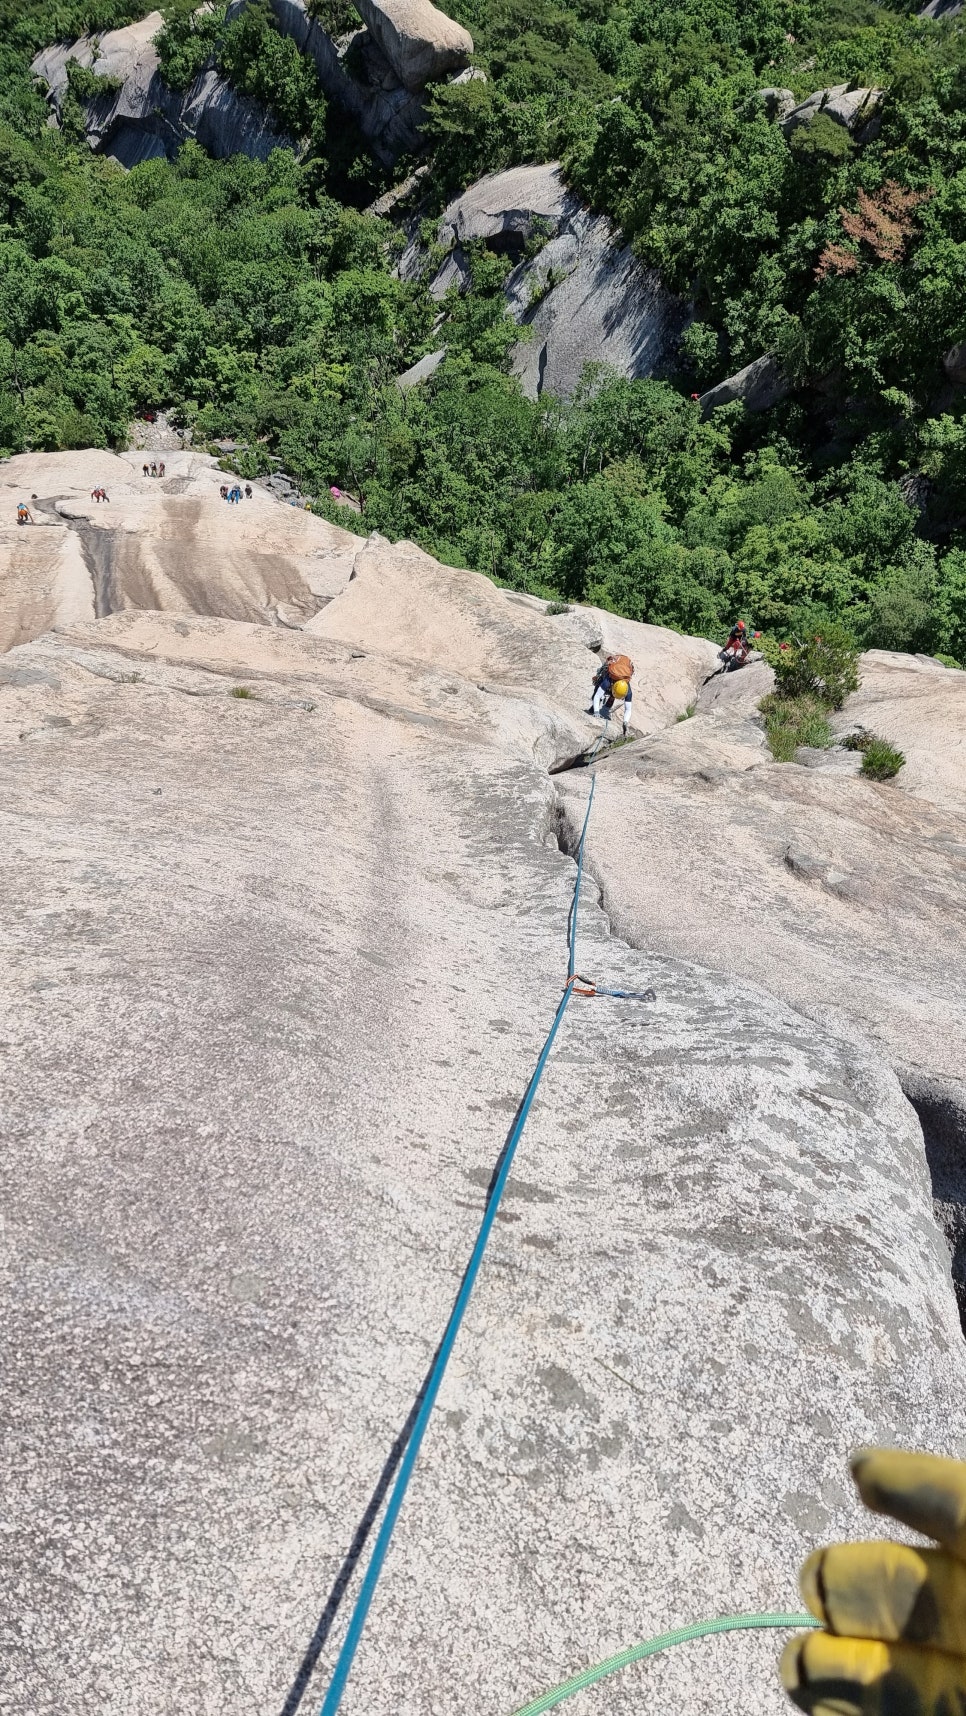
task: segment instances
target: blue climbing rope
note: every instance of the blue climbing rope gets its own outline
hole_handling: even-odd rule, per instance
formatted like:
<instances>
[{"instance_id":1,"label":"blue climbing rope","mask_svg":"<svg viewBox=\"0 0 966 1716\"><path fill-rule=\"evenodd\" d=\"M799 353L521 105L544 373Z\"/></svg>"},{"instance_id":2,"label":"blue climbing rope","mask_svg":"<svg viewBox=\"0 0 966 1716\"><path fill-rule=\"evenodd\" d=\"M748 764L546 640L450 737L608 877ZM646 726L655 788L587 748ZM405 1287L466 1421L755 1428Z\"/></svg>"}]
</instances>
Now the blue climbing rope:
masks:
<instances>
[{"instance_id":1,"label":"blue climbing rope","mask_svg":"<svg viewBox=\"0 0 966 1716\"><path fill-rule=\"evenodd\" d=\"M597 780L593 777L577 853L577 872L568 923L568 971L567 982L503 1152L471 1256L432 1367L417 1417L391 1492L371 1556L319 1715L336 1716L359 1644L397 1520L419 1455L420 1448L484 1255L520 1139L558 1031L574 991L578 910L583 871L585 841ZM592 761L603 740L598 740L588 761Z\"/></svg>"}]
</instances>

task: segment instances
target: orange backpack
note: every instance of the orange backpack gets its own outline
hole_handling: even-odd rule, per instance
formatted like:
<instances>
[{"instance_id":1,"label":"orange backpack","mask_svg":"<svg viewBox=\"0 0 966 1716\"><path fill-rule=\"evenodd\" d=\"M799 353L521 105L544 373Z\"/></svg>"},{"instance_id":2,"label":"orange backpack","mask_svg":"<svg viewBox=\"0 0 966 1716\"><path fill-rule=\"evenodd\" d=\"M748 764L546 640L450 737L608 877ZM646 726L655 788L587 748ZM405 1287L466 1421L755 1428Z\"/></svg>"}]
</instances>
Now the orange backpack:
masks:
<instances>
[{"instance_id":1,"label":"orange backpack","mask_svg":"<svg viewBox=\"0 0 966 1716\"><path fill-rule=\"evenodd\" d=\"M630 681L634 671L634 666L629 656L622 654L608 659L607 664L607 672L612 684L621 680Z\"/></svg>"}]
</instances>

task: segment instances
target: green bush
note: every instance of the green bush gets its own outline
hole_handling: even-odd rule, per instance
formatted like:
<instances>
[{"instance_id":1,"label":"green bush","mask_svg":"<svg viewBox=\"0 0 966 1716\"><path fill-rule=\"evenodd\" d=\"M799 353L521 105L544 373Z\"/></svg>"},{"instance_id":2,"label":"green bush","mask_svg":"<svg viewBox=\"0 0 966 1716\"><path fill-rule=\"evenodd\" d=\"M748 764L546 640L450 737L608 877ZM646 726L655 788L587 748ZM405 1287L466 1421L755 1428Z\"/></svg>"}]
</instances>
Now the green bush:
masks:
<instances>
[{"instance_id":1,"label":"green bush","mask_svg":"<svg viewBox=\"0 0 966 1716\"><path fill-rule=\"evenodd\" d=\"M840 709L847 695L858 688L858 647L851 633L841 624L830 621L823 624L822 631L780 642L767 637L760 640L760 649L774 669L777 695L781 698L797 699L805 697L817 698L828 709Z\"/></svg>"},{"instance_id":2,"label":"green bush","mask_svg":"<svg viewBox=\"0 0 966 1716\"><path fill-rule=\"evenodd\" d=\"M905 763L905 756L899 749L882 739L870 736L869 740L863 747L862 776L878 781L885 781L896 776Z\"/></svg>"},{"instance_id":3,"label":"green bush","mask_svg":"<svg viewBox=\"0 0 966 1716\"><path fill-rule=\"evenodd\" d=\"M694 320L686 330L680 343L680 353L682 360L699 385L707 386L721 370L721 339L717 330L709 324Z\"/></svg>"},{"instance_id":4,"label":"green bush","mask_svg":"<svg viewBox=\"0 0 966 1716\"><path fill-rule=\"evenodd\" d=\"M799 746L824 749L834 744L834 736L828 719L827 706L813 694L790 697L774 692L762 699L759 707L765 718L766 739L775 760L785 762L792 761Z\"/></svg>"},{"instance_id":5,"label":"green bush","mask_svg":"<svg viewBox=\"0 0 966 1716\"><path fill-rule=\"evenodd\" d=\"M169 87L180 91L188 88L214 53L225 27L227 6L224 2L206 10L196 5L196 0L170 0L165 12L165 26L156 38L161 72Z\"/></svg>"},{"instance_id":6,"label":"green bush","mask_svg":"<svg viewBox=\"0 0 966 1716\"><path fill-rule=\"evenodd\" d=\"M790 139L791 148L800 159L817 159L823 163L846 160L852 154L852 140L848 129L832 120L826 113L818 112L808 124L797 127Z\"/></svg>"},{"instance_id":7,"label":"green bush","mask_svg":"<svg viewBox=\"0 0 966 1716\"><path fill-rule=\"evenodd\" d=\"M70 94L83 103L87 103L118 94L123 86L123 79L97 74L89 67L81 65L78 61L69 60L66 69L67 81Z\"/></svg>"}]
</instances>

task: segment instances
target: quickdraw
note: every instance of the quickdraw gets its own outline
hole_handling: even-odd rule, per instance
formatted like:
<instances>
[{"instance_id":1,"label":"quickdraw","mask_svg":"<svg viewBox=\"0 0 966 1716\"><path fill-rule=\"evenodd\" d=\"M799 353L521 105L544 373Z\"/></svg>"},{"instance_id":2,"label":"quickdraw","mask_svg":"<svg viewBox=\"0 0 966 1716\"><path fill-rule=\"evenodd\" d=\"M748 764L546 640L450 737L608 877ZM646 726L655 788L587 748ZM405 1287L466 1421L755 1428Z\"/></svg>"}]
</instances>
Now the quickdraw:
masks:
<instances>
[{"instance_id":1,"label":"quickdraw","mask_svg":"<svg viewBox=\"0 0 966 1716\"><path fill-rule=\"evenodd\" d=\"M602 986L575 972L568 979L567 987L572 987L575 994L590 998L599 997L607 997L652 1002L656 1000L656 993L653 988L638 992Z\"/></svg>"}]
</instances>

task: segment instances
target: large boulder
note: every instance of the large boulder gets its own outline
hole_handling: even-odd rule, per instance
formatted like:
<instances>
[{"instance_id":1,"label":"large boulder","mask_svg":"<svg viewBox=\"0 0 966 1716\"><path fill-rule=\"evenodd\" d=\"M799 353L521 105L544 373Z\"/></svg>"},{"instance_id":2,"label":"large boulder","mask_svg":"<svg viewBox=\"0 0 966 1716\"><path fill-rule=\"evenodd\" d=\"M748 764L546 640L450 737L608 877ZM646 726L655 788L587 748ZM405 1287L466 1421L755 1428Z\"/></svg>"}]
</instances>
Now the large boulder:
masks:
<instances>
[{"instance_id":1,"label":"large boulder","mask_svg":"<svg viewBox=\"0 0 966 1716\"><path fill-rule=\"evenodd\" d=\"M755 413L770 409L788 395L790 387L777 358L771 354L765 354L701 395L699 401L702 412L706 414L720 406L740 400L749 412Z\"/></svg>"},{"instance_id":2,"label":"large boulder","mask_svg":"<svg viewBox=\"0 0 966 1716\"><path fill-rule=\"evenodd\" d=\"M784 119L799 105L793 92L783 87L768 86L759 90L758 94L767 113L770 118Z\"/></svg>"},{"instance_id":3,"label":"large boulder","mask_svg":"<svg viewBox=\"0 0 966 1716\"><path fill-rule=\"evenodd\" d=\"M240 94L213 67L202 71L185 93L172 91L161 75L155 39L164 24L161 12L154 12L134 25L67 45L61 43L36 56L32 69L47 85L53 112L59 119L68 91L68 66L72 59L111 81L118 87L85 103L85 130L90 146L130 168L152 157L175 154L185 140L194 137L216 158L242 153L264 161L275 147L292 142L271 120L264 106Z\"/></svg>"},{"instance_id":4,"label":"large boulder","mask_svg":"<svg viewBox=\"0 0 966 1716\"><path fill-rule=\"evenodd\" d=\"M416 91L452 72L460 72L466 67L474 46L470 33L427 0L353 0L356 7L389 63L405 88Z\"/></svg>"},{"instance_id":5,"label":"large boulder","mask_svg":"<svg viewBox=\"0 0 966 1716\"><path fill-rule=\"evenodd\" d=\"M515 348L512 365L528 395L573 393L586 364L600 362L633 379L658 374L669 365L689 316L689 307L665 289L656 271L644 269L606 218L591 211L565 183L559 163L515 168L483 178L450 204L439 221L438 242L448 252L430 287L438 298L453 284L469 285L468 244L477 240L516 263L505 286L508 309L518 322L529 329L529 338ZM400 265L404 275L413 276L423 264L422 246L413 239Z\"/></svg>"},{"instance_id":6,"label":"large boulder","mask_svg":"<svg viewBox=\"0 0 966 1716\"><path fill-rule=\"evenodd\" d=\"M390 166L401 153L417 150L425 114L421 90L407 88L396 74L372 33L363 29L337 42L309 12L305 0L268 0L280 28L313 60L324 94L353 119L379 160Z\"/></svg>"},{"instance_id":7,"label":"large boulder","mask_svg":"<svg viewBox=\"0 0 966 1716\"><path fill-rule=\"evenodd\" d=\"M796 1567L818 1539L885 1531L858 1510L844 1462L858 1442L910 1442L959 1453L966 1359L920 1128L894 1074L899 1045L933 1070L964 1051L961 883L951 890L965 792L943 670L890 658L867 661L860 714L907 743L910 785L883 788L767 761L750 670L700 692L715 646L585 609L556 616L404 545L362 540L266 499L227 510L187 454L167 490L109 455L59 454L11 460L7 493L34 493L51 525L10 533L8 569L47 532L101 533L99 620L71 614L0 659L4 925L2 1013L4 1441L10 1455L1 1554L9 1592L8 1665L20 1709L90 1716L295 1709L298 1667L378 1506L380 1481L446 1321L504 1138L565 982L574 843L587 803L587 772L549 778L545 764L595 731L580 711L599 646L629 650L639 667L635 719L643 738L599 767L577 931L579 970L654 1001L573 998L538 1096L372 1611L347 1700L374 1716L441 1707L493 1716L635 1639L705 1614L796 1607ZM741 1635L697 1657L672 1652L648 1673L654 1708L785 1716L772 1640ZM300 629L278 628L272 614L320 552L343 564L328 602ZM594 1692L601 1716L628 1709L628 1684L616 1677ZM870 857L869 903L834 891ZM113 500L98 510L84 490L103 480ZM827 867L787 864L791 843ZM301 1689L318 1708L322 1670Z\"/></svg>"},{"instance_id":8,"label":"large boulder","mask_svg":"<svg viewBox=\"0 0 966 1716\"><path fill-rule=\"evenodd\" d=\"M84 103L85 129L91 146L130 167L155 156L173 156L187 138L193 137L217 157L240 152L264 160L274 147L293 145L261 105L237 93L212 65L205 67L186 93L172 91L161 76L155 39L163 25L162 13L155 11L133 26L45 49L33 62L33 73L47 84L53 114L58 120L68 88L67 66L71 59L120 85L119 89ZM420 94L403 86L366 30L339 47L307 10L304 0L269 0L278 25L313 60L324 94L353 119L379 159L390 165L402 151L417 149L425 111ZM247 0L233 0L228 17L243 12ZM345 62L353 45L352 73Z\"/></svg>"},{"instance_id":9,"label":"large boulder","mask_svg":"<svg viewBox=\"0 0 966 1716\"><path fill-rule=\"evenodd\" d=\"M853 87L847 83L816 90L801 103L779 115L783 131L788 137L821 114L853 133L859 143L871 141L877 133L880 125L879 111L886 91L875 87Z\"/></svg>"}]
</instances>

